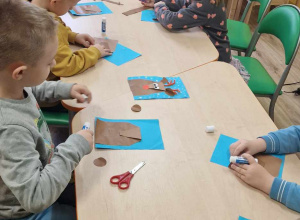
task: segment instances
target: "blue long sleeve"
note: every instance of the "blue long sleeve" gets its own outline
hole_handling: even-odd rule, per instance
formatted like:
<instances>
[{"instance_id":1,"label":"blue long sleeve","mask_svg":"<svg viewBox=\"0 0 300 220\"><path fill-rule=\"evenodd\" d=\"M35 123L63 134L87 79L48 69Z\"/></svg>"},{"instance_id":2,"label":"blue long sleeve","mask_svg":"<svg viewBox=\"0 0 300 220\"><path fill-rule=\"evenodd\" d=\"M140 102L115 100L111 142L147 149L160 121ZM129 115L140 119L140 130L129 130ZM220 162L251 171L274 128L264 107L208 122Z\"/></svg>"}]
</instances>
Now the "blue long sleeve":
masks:
<instances>
[{"instance_id":1,"label":"blue long sleeve","mask_svg":"<svg viewBox=\"0 0 300 220\"><path fill-rule=\"evenodd\" d=\"M265 140L267 145L265 153L285 154L292 153L300 152L300 126L292 126L285 129L282 129L274 132L270 132L268 135L260 137ZM285 180L279 178L275 178L272 185L270 194L270 198L282 203L289 208L298 212L300 212L300 186L295 183L289 182Z\"/></svg>"},{"instance_id":2,"label":"blue long sleeve","mask_svg":"<svg viewBox=\"0 0 300 220\"><path fill-rule=\"evenodd\" d=\"M260 137L264 139L267 144L267 147L265 153L286 154L300 152L300 126L292 126L285 129L282 129L274 132L270 132L268 135Z\"/></svg>"}]
</instances>

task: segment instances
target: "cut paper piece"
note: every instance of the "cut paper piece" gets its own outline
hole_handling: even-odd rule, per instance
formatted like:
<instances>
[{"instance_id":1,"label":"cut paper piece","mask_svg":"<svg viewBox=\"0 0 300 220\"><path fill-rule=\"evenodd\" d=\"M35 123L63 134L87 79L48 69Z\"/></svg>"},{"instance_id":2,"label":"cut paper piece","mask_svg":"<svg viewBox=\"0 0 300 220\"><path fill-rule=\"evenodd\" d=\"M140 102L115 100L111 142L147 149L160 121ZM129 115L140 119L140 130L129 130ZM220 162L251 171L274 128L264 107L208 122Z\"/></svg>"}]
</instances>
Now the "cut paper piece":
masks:
<instances>
[{"instance_id":1,"label":"cut paper piece","mask_svg":"<svg viewBox=\"0 0 300 220\"><path fill-rule=\"evenodd\" d=\"M131 108L132 111L136 112L140 112L141 110L141 106L140 106L136 104L137 105L133 105Z\"/></svg>"},{"instance_id":2,"label":"cut paper piece","mask_svg":"<svg viewBox=\"0 0 300 220\"><path fill-rule=\"evenodd\" d=\"M104 57L104 59L118 66L119 66L128 62L142 55L138 53L118 43L114 52L111 56Z\"/></svg>"},{"instance_id":3,"label":"cut paper piece","mask_svg":"<svg viewBox=\"0 0 300 220\"><path fill-rule=\"evenodd\" d=\"M112 52L114 52L116 48L118 41L118 40L107 39L103 38L93 38L95 39L95 43L98 44L102 45L106 48L104 49L108 49Z\"/></svg>"},{"instance_id":4,"label":"cut paper piece","mask_svg":"<svg viewBox=\"0 0 300 220\"><path fill-rule=\"evenodd\" d=\"M158 23L158 19L157 21L154 10L144 10L143 12L142 10L141 17L141 21L151 22Z\"/></svg>"},{"instance_id":5,"label":"cut paper piece","mask_svg":"<svg viewBox=\"0 0 300 220\"><path fill-rule=\"evenodd\" d=\"M95 143L99 144L110 145L116 145L129 146L138 142L141 140L141 136L139 127L136 126L127 122L106 122L98 119L96 122L95 137ZM138 137L140 138L135 138Z\"/></svg>"},{"instance_id":6,"label":"cut paper piece","mask_svg":"<svg viewBox=\"0 0 300 220\"><path fill-rule=\"evenodd\" d=\"M245 218L241 216L239 216L238 220L251 220L246 218Z\"/></svg>"},{"instance_id":7,"label":"cut paper piece","mask_svg":"<svg viewBox=\"0 0 300 220\"><path fill-rule=\"evenodd\" d=\"M231 144L237 141L237 139L221 134L211 158L210 161L211 162L218 164L222 166L228 167L230 163L229 161L230 155L230 151L229 149ZM264 166L268 172L276 174L278 174L274 177L282 177L283 168L285 159L285 155L265 154L260 154L258 155L254 155L255 158L258 157L258 160L261 160L261 163L265 165ZM280 167L278 163L280 161L278 160L274 158L278 158L281 160L280 162Z\"/></svg>"},{"instance_id":8,"label":"cut paper piece","mask_svg":"<svg viewBox=\"0 0 300 220\"><path fill-rule=\"evenodd\" d=\"M81 16L97 15L104 14L110 14L113 12L102 2L93 2L89 3L85 3L77 4L77 5L73 7L73 9L69 11L72 15ZM96 8L98 8L97 11L96 13ZM82 11L83 13L83 14L81 13ZM81 12L80 10L81 8Z\"/></svg>"},{"instance_id":9,"label":"cut paper piece","mask_svg":"<svg viewBox=\"0 0 300 220\"><path fill-rule=\"evenodd\" d=\"M159 125L159 121L154 119L155 120L119 120L107 119L96 117L95 120L95 148L102 149L110 149L133 150L163 150L164 146ZM134 138L130 138L119 135L124 133L124 129L130 133L130 128L134 128L138 127L140 131L140 136L141 140L136 139ZM120 140L120 138L127 139L131 141L136 141L130 145L123 145L116 142L115 138ZM130 124L130 127L123 128L119 129L123 123ZM99 139L101 143L103 141L108 142L111 144L118 144L116 145L99 144ZM118 129L114 129L117 127ZM108 125L109 127L105 126Z\"/></svg>"},{"instance_id":10,"label":"cut paper piece","mask_svg":"<svg viewBox=\"0 0 300 220\"><path fill-rule=\"evenodd\" d=\"M96 14L101 12L101 10L98 6L94 5L82 5L80 6L74 6L73 9L77 14L81 15L92 14Z\"/></svg>"},{"instance_id":11,"label":"cut paper piece","mask_svg":"<svg viewBox=\"0 0 300 220\"><path fill-rule=\"evenodd\" d=\"M131 90L133 94L135 100L161 99L178 99L189 98L188 93L180 77L169 77L165 78L156 76L141 76L137 77L128 77L128 82Z\"/></svg>"},{"instance_id":12,"label":"cut paper piece","mask_svg":"<svg viewBox=\"0 0 300 220\"><path fill-rule=\"evenodd\" d=\"M129 130L124 130L120 131L120 136L128 137L129 138L133 138L139 140L141 140L141 135L140 130L137 126L136 128L128 129Z\"/></svg>"},{"instance_id":13,"label":"cut paper piece","mask_svg":"<svg viewBox=\"0 0 300 220\"><path fill-rule=\"evenodd\" d=\"M137 13L138 13L145 10L149 9L150 7L143 6L138 8L137 8L127 11L121 14L123 14L127 16Z\"/></svg>"}]
</instances>

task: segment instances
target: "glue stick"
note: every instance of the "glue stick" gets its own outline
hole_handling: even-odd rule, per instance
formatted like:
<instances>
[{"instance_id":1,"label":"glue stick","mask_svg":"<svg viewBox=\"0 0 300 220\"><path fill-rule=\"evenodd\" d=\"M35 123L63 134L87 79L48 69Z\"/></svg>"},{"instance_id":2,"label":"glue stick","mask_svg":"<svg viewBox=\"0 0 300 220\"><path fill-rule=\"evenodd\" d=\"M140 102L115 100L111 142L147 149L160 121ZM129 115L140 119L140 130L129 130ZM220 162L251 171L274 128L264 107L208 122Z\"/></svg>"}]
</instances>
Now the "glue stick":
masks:
<instances>
[{"instance_id":1,"label":"glue stick","mask_svg":"<svg viewBox=\"0 0 300 220\"><path fill-rule=\"evenodd\" d=\"M240 156L230 156L230 161L231 163L244 164L249 164L248 160ZM258 161L255 157L255 161L258 162Z\"/></svg>"},{"instance_id":2,"label":"glue stick","mask_svg":"<svg viewBox=\"0 0 300 220\"><path fill-rule=\"evenodd\" d=\"M82 130L86 130L90 129L90 123L89 122L85 122L82 128Z\"/></svg>"},{"instance_id":3,"label":"glue stick","mask_svg":"<svg viewBox=\"0 0 300 220\"><path fill-rule=\"evenodd\" d=\"M105 35L106 33L106 17L103 17L102 20L102 34Z\"/></svg>"}]
</instances>

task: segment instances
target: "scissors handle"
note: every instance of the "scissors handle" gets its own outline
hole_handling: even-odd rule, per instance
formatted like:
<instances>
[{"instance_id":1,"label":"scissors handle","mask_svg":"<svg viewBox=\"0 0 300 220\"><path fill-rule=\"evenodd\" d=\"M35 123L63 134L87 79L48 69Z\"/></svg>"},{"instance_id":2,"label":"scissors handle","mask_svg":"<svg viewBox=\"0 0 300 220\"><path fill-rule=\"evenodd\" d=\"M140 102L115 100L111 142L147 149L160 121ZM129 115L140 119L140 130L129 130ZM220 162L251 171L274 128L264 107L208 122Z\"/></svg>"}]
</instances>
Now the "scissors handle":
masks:
<instances>
[{"instance_id":1,"label":"scissors handle","mask_svg":"<svg viewBox=\"0 0 300 220\"><path fill-rule=\"evenodd\" d=\"M113 184L117 184L127 176L131 173L128 171L127 172L122 174L113 176L110 178L110 182Z\"/></svg>"},{"instance_id":2,"label":"scissors handle","mask_svg":"<svg viewBox=\"0 0 300 220\"><path fill-rule=\"evenodd\" d=\"M128 171L129 174L124 178L119 181L118 185L119 189L125 190L123 189L128 189L130 185L130 182L132 178L134 175L135 174L133 174Z\"/></svg>"}]
</instances>

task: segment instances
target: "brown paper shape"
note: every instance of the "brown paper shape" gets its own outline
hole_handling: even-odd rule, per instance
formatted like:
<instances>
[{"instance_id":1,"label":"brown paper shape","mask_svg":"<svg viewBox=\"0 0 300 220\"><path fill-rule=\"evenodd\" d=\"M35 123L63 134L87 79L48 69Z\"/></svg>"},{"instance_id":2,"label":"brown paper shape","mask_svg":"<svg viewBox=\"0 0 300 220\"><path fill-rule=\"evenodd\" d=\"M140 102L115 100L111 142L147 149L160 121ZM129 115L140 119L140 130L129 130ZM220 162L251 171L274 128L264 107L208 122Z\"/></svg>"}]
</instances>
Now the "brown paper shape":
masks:
<instances>
[{"instance_id":1,"label":"brown paper shape","mask_svg":"<svg viewBox=\"0 0 300 220\"><path fill-rule=\"evenodd\" d=\"M272 176L277 177L279 174L281 164L282 160L276 157L274 157L270 155L258 155L254 157L258 159L258 163L266 169Z\"/></svg>"},{"instance_id":2,"label":"brown paper shape","mask_svg":"<svg viewBox=\"0 0 300 220\"><path fill-rule=\"evenodd\" d=\"M164 84L161 82L151 82L153 83L149 84L148 83L149 89L152 89L164 91L166 90Z\"/></svg>"},{"instance_id":3,"label":"brown paper shape","mask_svg":"<svg viewBox=\"0 0 300 220\"><path fill-rule=\"evenodd\" d=\"M96 123L95 134L95 143L107 145L112 145L129 146L138 142L140 142L141 138L139 139L130 137L122 136L120 135L120 131L123 135L127 130L129 133L133 132L129 130L134 130L134 137L141 137L140 128L130 123L124 122L108 122L97 119Z\"/></svg>"},{"instance_id":4,"label":"brown paper shape","mask_svg":"<svg viewBox=\"0 0 300 220\"><path fill-rule=\"evenodd\" d=\"M98 6L94 5L85 5L81 6L74 6L73 9L77 14L91 14L100 13L101 11L101 10Z\"/></svg>"},{"instance_id":5,"label":"brown paper shape","mask_svg":"<svg viewBox=\"0 0 300 220\"><path fill-rule=\"evenodd\" d=\"M140 112L141 110L141 106L136 104L132 106L131 109L132 111L136 112Z\"/></svg>"},{"instance_id":6,"label":"brown paper shape","mask_svg":"<svg viewBox=\"0 0 300 220\"><path fill-rule=\"evenodd\" d=\"M175 93L174 92L172 89L169 88L168 87L165 91L166 94L170 96L174 96L177 94Z\"/></svg>"},{"instance_id":7,"label":"brown paper shape","mask_svg":"<svg viewBox=\"0 0 300 220\"><path fill-rule=\"evenodd\" d=\"M139 127L135 127L137 128L127 129L129 130L123 130L119 132L120 136L129 137L127 138L132 138L136 139L141 140L141 135Z\"/></svg>"},{"instance_id":8,"label":"brown paper shape","mask_svg":"<svg viewBox=\"0 0 300 220\"><path fill-rule=\"evenodd\" d=\"M95 43L98 44L102 45L106 48L104 49L108 49L112 52L114 52L118 42L118 40L107 39L101 38L93 38L95 39Z\"/></svg>"},{"instance_id":9,"label":"brown paper shape","mask_svg":"<svg viewBox=\"0 0 300 220\"><path fill-rule=\"evenodd\" d=\"M143 6L138 8L137 8L127 11L121 14L123 14L127 16L137 13L141 12L141 11L149 9L150 7Z\"/></svg>"}]
</instances>

